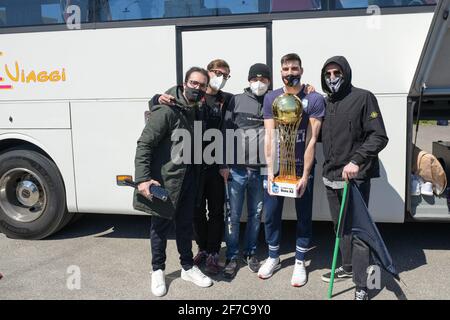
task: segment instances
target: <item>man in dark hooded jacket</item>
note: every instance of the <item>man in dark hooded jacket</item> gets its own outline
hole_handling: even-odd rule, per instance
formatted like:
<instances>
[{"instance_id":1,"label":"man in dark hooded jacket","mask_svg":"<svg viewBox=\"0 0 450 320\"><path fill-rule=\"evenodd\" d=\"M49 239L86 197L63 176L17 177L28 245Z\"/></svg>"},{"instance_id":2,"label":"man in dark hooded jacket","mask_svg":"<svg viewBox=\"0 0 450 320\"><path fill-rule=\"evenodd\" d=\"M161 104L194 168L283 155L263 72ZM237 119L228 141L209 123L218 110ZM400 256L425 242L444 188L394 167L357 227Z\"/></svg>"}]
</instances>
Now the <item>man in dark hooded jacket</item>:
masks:
<instances>
[{"instance_id":1,"label":"man in dark hooded jacket","mask_svg":"<svg viewBox=\"0 0 450 320\"><path fill-rule=\"evenodd\" d=\"M379 165L378 154L387 144L388 140L380 110L375 96L369 91L354 87L352 83L352 72L350 66L345 57L336 56L327 60L323 67L321 75L322 89L328 95L322 130L322 137L324 157L323 174L323 180L326 187L330 210L334 224L337 224L345 181L353 179L360 191L366 204L369 204L370 184L370 179L379 177ZM342 264L335 272L335 281L343 280L352 277L356 287L355 300L368 300L367 287L367 270L370 264L370 249L361 239L351 235L351 231L344 231L344 235L340 245ZM322 276L323 281L330 282L331 272ZM351 224L351 215L347 219L346 226Z\"/></svg>"}]
</instances>

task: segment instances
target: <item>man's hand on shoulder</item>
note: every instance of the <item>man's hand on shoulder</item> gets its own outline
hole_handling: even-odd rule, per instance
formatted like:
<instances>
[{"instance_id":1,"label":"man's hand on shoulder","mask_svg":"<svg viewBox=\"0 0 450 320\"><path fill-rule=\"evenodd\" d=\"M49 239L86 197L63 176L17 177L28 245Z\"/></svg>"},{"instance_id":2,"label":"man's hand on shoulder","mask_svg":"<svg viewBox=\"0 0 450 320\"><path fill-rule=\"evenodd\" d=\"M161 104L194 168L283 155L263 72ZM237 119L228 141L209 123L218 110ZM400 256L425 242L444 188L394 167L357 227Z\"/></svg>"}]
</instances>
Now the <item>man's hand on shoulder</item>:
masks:
<instances>
[{"instance_id":1,"label":"man's hand on shoulder","mask_svg":"<svg viewBox=\"0 0 450 320\"><path fill-rule=\"evenodd\" d=\"M171 95L164 93L158 99L158 103L161 104L167 105L171 106L174 105L175 97L174 97Z\"/></svg>"}]
</instances>

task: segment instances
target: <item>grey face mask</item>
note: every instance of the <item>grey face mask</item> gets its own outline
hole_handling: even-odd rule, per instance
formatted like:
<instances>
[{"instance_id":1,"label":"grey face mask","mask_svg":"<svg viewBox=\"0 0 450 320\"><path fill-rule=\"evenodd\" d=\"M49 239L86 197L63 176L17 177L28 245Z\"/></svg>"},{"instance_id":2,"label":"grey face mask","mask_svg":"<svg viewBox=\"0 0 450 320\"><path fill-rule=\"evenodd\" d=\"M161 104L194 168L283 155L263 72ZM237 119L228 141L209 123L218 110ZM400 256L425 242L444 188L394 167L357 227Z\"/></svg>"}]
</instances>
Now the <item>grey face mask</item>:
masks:
<instances>
[{"instance_id":1,"label":"grey face mask","mask_svg":"<svg viewBox=\"0 0 450 320\"><path fill-rule=\"evenodd\" d=\"M335 79L327 78L325 79L328 86L332 93L336 93L338 92L340 87L343 83L344 82L344 78L342 76L340 77L336 77Z\"/></svg>"}]
</instances>

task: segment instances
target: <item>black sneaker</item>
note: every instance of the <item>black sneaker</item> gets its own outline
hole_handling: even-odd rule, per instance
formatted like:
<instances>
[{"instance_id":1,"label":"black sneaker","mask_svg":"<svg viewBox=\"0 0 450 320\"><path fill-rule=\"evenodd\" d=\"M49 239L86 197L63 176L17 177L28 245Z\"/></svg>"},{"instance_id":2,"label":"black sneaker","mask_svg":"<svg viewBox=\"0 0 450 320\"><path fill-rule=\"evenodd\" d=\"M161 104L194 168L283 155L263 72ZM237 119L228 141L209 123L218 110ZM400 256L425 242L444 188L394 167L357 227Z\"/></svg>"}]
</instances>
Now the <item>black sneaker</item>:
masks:
<instances>
[{"instance_id":1,"label":"black sneaker","mask_svg":"<svg viewBox=\"0 0 450 320\"><path fill-rule=\"evenodd\" d=\"M257 273L258 272L260 267L260 263L256 256L257 255L251 255L247 257L246 258L246 263L248 266L249 270L253 272L253 273Z\"/></svg>"},{"instance_id":2,"label":"black sneaker","mask_svg":"<svg viewBox=\"0 0 450 320\"><path fill-rule=\"evenodd\" d=\"M352 278L353 274L352 272L346 272L342 266L335 270L335 274L334 281L337 282ZM331 274L331 272L329 272L321 276L322 281L326 282L330 282Z\"/></svg>"},{"instance_id":3,"label":"black sneaker","mask_svg":"<svg viewBox=\"0 0 450 320\"><path fill-rule=\"evenodd\" d=\"M368 297L368 292L366 290L362 289L356 289L355 292L355 296L354 300L369 300Z\"/></svg>"},{"instance_id":4,"label":"black sneaker","mask_svg":"<svg viewBox=\"0 0 450 320\"><path fill-rule=\"evenodd\" d=\"M228 279L233 279L235 276L238 270L238 263L237 259L230 259L232 260L227 260L226 265L223 271L223 276Z\"/></svg>"}]
</instances>

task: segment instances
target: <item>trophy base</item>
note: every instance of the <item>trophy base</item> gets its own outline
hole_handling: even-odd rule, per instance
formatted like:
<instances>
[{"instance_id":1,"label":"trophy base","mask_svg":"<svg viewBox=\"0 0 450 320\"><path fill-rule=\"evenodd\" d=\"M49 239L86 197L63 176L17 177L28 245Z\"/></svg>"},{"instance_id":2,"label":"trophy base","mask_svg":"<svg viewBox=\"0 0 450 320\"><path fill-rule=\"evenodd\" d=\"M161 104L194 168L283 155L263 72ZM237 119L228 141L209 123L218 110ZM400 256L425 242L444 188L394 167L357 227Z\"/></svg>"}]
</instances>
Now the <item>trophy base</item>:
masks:
<instances>
[{"instance_id":1,"label":"trophy base","mask_svg":"<svg viewBox=\"0 0 450 320\"><path fill-rule=\"evenodd\" d=\"M271 190L271 194L273 195L285 197L298 198L299 196L298 192L297 191L297 184L300 179L300 177L293 177L289 176L285 177L277 176L279 177L275 177L272 183Z\"/></svg>"}]
</instances>

